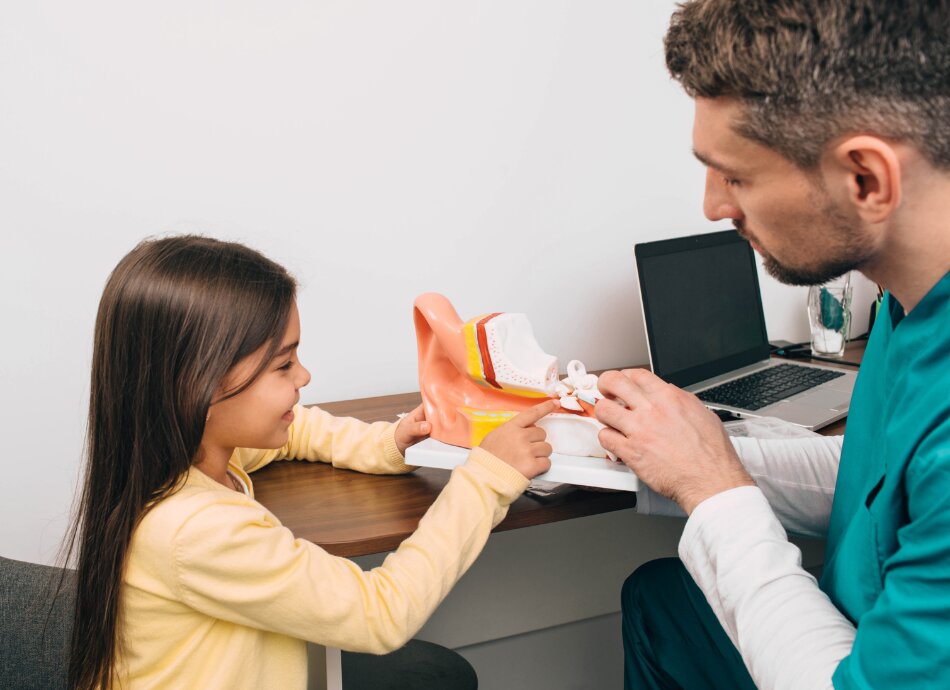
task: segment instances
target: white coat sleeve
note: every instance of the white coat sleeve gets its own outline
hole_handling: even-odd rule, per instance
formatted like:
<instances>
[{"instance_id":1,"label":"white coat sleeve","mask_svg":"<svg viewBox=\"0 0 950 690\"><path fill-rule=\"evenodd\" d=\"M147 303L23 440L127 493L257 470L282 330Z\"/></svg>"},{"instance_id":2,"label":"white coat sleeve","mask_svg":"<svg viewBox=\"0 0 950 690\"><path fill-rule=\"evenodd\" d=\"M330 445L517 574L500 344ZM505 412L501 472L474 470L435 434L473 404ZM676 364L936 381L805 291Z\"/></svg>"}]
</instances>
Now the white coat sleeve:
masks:
<instances>
[{"instance_id":1,"label":"white coat sleeve","mask_svg":"<svg viewBox=\"0 0 950 690\"><path fill-rule=\"evenodd\" d=\"M755 487L739 487L716 495L702 502L693 512L687 522L679 546L680 558L704 594L719 621L739 651L757 687L763 690L815 690L832 688L832 675L842 659L850 653L855 637L855 628L818 587L814 578L801 568L801 552L790 542L761 490Z\"/></svg>"},{"instance_id":2,"label":"white coat sleeve","mask_svg":"<svg viewBox=\"0 0 950 690\"><path fill-rule=\"evenodd\" d=\"M823 537L827 532L842 445L842 436L818 436L810 438L780 439L731 438L733 445L743 465L755 481L785 530L804 536ZM637 498L637 509L639 513L685 517L685 513L673 502L642 485Z\"/></svg>"}]
</instances>

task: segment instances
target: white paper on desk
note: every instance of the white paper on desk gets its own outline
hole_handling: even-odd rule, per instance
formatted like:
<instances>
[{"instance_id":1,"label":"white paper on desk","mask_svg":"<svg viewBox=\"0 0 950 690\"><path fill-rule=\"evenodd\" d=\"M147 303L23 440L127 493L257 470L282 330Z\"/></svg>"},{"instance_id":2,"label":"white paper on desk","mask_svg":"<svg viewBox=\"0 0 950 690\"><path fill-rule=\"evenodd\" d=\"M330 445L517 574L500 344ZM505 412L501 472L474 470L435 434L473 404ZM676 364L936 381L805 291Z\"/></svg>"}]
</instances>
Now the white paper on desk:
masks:
<instances>
[{"instance_id":1,"label":"white paper on desk","mask_svg":"<svg viewBox=\"0 0 950 690\"><path fill-rule=\"evenodd\" d=\"M617 463L605 458L571 456L554 453L551 457L551 469L536 478L546 481L629 491L637 491L639 486L638 477L622 463ZM430 438L408 448L406 452L406 464L435 468L451 469L465 462L471 450L446 444Z\"/></svg>"}]
</instances>

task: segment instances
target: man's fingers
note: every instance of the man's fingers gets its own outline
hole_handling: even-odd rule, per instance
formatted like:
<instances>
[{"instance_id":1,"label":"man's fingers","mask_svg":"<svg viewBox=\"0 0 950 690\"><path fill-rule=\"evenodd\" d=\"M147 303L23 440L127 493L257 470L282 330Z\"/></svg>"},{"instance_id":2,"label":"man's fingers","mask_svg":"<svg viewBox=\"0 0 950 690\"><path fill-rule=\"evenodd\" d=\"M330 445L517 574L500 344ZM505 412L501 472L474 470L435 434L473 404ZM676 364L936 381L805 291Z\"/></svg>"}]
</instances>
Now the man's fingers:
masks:
<instances>
[{"instance_id":1,"label":"man's fingers","mask_svg":"<svg viewBox=\"0 0 950 690\"><path fill-rule=\"evenodd\" d=\"M627 407L634 408L645 400L643 390L636 385L626 374L618 371L609 371L604 373L599 377L597 387L602 394L609 399L622 401Z\"/></svg>"},{"instance_id":2,"label":"man's fingers","mask_svg":"<svg viewBox=\"0 0 950 690\"><path fill-rule=\"evenodd\" d=\"M657 392L665 388L668 384L660 378L647 369L643 368L635 368L631 369L623 370L622 375L632 382L641 390L648 394Z\"/></svg>"},{"instance_id":3,"label":"man's fingers","mask_svg":"<svg viewBox=\"0 0 950 690\"><path fill-rule=\"evenodd\" d=\"M598 441L604 449L612 453L629 466L630 464L625 456L630 456L629 445L628 438L621 433L609 427L601 430L598 435Z\"/></svg>"},{"instance_id":4,"label":"man's fingers","mask_svg":"<svg viewBox=\"0 0 950 690\"><path fill-rule=\"evenodd\" d=\"M626 409L619 404L610 400L599 400L595 405L594 410L596 418L601 422L625 434L630 434L636 429L636 414L635 410Z\"/></svg>"},{"instance_id":5,"label":"man's fingers","mask_svg":"<svg viewBox=\"0 0 950 690\"><path fill-rule=\"evenodd\" d=\"M555 400L547 400L547 401L529 408L523 411L511 419L510 422L525 428L533 425L546 415L559 409L559 403Z\"/></svg>"}]
</instances>

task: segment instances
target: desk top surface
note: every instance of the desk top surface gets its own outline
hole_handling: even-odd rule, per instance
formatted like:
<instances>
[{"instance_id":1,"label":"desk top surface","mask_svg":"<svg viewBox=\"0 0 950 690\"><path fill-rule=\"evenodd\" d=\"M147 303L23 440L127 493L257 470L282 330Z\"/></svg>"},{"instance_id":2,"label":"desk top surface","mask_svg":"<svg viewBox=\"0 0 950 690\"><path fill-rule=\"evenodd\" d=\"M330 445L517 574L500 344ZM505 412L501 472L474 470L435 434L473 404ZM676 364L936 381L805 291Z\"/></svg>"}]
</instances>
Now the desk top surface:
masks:
<instances>
[{"instance_id":1,"label":"desk top surface","mask_svg":"<svg viewBox=\"0 0 950 690\"><path fill-rule=\"evenodd\" d=\"M393 550L417 528L420 519L448 481L450 474L448 470L421 468L408 475L392 476L369 475L336 468L320 462L275 462L253 474L256 498L271 511L298 537L312 541L334 554L351 557ZM636 494L625 492L614 493L580 489L544 500L524 494L512 504L506 518L494 531L501 531L631 508L636 505ZM422 401L418 392L320 404L321 408L335 415L356 417L368 422L395 419L398 413L411 410ZM863 341L849 344L845 359L858 362L865 348ZM843 434L843 420L821 430L826 435Z\"/></svg>"}]
</instances>

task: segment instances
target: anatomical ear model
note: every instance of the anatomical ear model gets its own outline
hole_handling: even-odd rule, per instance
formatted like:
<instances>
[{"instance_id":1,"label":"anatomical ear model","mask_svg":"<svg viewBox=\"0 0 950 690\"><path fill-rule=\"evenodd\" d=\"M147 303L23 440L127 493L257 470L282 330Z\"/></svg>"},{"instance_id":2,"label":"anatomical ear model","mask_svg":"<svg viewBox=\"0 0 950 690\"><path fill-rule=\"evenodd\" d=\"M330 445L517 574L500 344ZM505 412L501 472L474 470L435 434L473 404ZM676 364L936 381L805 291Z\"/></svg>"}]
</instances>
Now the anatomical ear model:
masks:
<instances>
[{"instance_id":1,"label":"anatomical ear model","mask_svg":"<svg viewBox=\"0 0 950 690\"><path fill-rule=\"evenodd\" d=\"M547 431L547 439L556 453L597 457L609 456L596 439L603 425L594 418L593 405L601 396L596 387L597 376L587 374L581 362L573 361L568 364L568 377L562 382L557 381L558 360L540 349L525 314L501 313L488 314L463 322L448 300L440 294L426 292L415 300L414 319L418 345L420 386L427 420L432 424L431 437L448 444L466 447L476 446L492 430L519 412L548 398L560 398L562 412L549 414L537 424Z\"/></svg>"}]
</instances>

